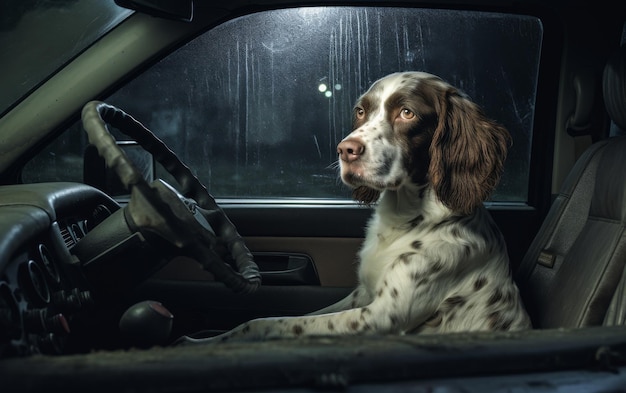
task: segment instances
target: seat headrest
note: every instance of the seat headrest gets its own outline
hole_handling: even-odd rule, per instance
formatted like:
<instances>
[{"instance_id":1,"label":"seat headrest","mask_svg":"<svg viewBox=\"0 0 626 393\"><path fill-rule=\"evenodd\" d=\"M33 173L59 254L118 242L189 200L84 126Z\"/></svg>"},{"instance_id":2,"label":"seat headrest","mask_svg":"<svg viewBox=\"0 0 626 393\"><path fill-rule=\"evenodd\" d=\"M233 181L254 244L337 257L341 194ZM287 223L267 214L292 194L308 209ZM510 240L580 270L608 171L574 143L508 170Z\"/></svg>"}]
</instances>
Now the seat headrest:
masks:
<instances>
[{"instance_id":1,"label":"seat headrest","mask_svg":"<svg viewBox=\"0 0 626 393\"><path fill-rule=\"evenodd\" d=\"M622 130L626 130L626 44L624 44L608 60L603 73L603 92L606 109L613 122Z\"/></svg>"}]
</instances>

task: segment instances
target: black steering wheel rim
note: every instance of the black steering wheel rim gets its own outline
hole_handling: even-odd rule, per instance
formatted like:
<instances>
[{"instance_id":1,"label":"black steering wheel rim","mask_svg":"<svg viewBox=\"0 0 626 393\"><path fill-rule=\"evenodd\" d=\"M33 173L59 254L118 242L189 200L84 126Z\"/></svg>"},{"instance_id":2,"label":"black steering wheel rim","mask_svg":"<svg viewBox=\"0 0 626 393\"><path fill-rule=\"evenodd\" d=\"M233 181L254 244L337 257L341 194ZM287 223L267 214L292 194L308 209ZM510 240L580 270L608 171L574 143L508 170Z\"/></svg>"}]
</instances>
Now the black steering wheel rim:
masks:
<instances>
[{"instance_id":1,"label":"black steering wheel rim","mask_svg":"<svg viewBox=\"0 0 626 393\"><path fill-rule=\"evenodd\" d=\"M233 261L225 262L215 250L216 238L208 231L202 231L202 241L187 246L189 253L198 258L202 258L199 262L215 275L216 279L223 282L236 292L252 292L260 286L261 278L258 267L233 224L218 205L207 189L183 162L152 132L131 116L120 109L100 101L90 101L83 107L82 116L83 126L88 135L89 142L94 145L109 167L115 171L123 185L129 190L138 189L162 212L166 214L170 223L178 219L176 214L171 211L167 202L152 190L135 166L118 146L115 139L108 130L107 123L133 139L154 157L176 180L180 186L180 192L184 197L192 199L199 207L200 212L210 217L213 221L217 220L220 234L225 238L230 254L234 256Z\"/></svg>"}]
</instances>

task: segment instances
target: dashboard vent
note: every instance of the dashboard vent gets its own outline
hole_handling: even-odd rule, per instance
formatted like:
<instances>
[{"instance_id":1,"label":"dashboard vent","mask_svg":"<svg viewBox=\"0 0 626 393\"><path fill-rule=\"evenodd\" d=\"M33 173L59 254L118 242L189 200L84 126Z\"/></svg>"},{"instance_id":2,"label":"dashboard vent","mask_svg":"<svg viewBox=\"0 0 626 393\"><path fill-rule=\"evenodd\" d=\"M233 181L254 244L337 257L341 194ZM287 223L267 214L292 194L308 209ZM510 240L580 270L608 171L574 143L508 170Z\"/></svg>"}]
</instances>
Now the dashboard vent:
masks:
<instances>
[{"instance_id":1,"label":"dashboard vent","mask_svg":"<svg viewBox=\"0 0 626 393\"><path fill-rule=\"evenodd\" d=\"M63 240L65 244L68 249L75 245L75 241L68 227L65 226L60 229Z\"/></svg>"}]
</instances>

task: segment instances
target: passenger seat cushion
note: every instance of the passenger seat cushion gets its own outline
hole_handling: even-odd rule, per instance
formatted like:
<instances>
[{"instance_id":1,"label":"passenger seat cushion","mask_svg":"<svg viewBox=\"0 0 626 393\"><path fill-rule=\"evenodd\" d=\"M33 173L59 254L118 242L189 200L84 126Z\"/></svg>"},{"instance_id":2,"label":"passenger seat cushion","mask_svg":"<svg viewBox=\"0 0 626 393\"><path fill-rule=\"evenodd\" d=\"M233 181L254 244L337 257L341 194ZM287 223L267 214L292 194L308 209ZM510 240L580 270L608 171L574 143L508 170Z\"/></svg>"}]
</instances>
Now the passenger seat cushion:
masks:
<instances>
[{"instance_id":1,"label":"passenger seat cushion","mask_svg":"<svg viewBox=\"0 0 626 393\"><path fill-rule=\"evenodd\" d=\"M602 324L622 276L626 259L626 236L624 230L626 219L626 137L610 138L594 145L582 156L566 181L541 229L522 262L516 277L535 327L545 328L590 326Z\"/></svg>"}]
</instances>

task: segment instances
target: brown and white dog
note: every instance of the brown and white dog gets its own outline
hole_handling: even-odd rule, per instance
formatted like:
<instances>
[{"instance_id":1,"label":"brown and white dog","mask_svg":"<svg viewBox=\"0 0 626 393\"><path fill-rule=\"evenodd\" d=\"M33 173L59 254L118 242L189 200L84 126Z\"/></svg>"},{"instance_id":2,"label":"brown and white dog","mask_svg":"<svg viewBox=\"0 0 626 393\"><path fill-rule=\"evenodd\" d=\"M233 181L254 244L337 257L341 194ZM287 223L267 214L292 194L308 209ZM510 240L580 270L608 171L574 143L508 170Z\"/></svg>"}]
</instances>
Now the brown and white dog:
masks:
<instances>
[{"instance_id":1,"label":"brown and white dog","mask_svg":"<svg viewBox=\"0 0 626 393\"><path fill-rule=\"evenodd\" d=\"M479 107L450 85L433 75L420 72L404 72L389 75L377 81L358 100L354 109L354 130L337 145L342 181L353 188L355 199L375 207L359 257L358 285L351 294L339 302L306 316L254 319L209 340L256 339L312 335L367 334L517 330L530 328L531 324L511 275L506 247L501 234L483 205L499 180L510 139L505 129L485 116Z\"/></svg>"}]
</instances>

